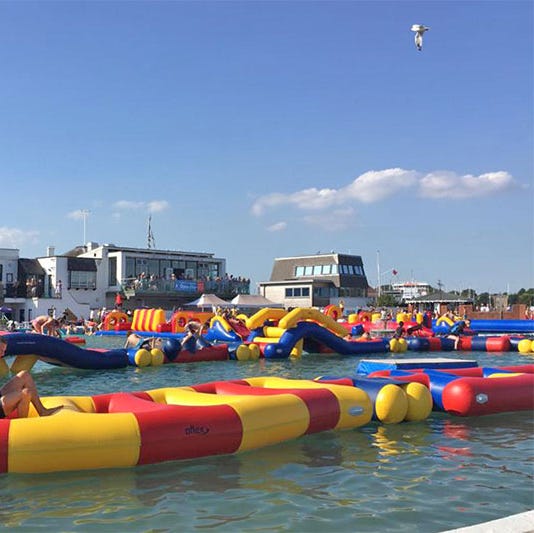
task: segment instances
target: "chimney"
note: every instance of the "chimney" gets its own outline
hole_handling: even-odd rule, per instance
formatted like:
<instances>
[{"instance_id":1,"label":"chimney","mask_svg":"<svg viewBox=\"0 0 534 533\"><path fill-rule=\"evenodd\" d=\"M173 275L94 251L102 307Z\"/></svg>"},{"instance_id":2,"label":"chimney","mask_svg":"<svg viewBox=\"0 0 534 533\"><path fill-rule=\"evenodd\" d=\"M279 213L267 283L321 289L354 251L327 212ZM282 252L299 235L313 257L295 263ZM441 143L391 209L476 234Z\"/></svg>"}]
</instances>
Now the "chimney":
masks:
<instances>
[{"instance_id":1,"label":"chimney","mask_svg":"<svg viewBox=\"0 0 534 533\"><path fill-rule=\"evenodd\" d=\"M47 257L53 257L55 254L55 246L47 246L46 253Z\"/></svg>"}]
</instances>

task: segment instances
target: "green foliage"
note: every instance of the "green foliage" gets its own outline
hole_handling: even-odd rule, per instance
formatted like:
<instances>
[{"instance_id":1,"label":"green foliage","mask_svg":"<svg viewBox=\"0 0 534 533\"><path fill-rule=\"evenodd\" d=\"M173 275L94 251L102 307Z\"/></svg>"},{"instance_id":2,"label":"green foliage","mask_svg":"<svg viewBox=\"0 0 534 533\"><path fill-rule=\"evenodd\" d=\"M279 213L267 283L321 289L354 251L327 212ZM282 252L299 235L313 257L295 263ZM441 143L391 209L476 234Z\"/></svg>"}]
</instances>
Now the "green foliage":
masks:
<instances>
[{"instance_id":1,"label":"green foliage","mask_svg":"<svg viewBox=\"0 0 534 533\"><path fill-rule=\"evenodd\" d=\"M377 303L375 304L379 307L393 307L399 304L397 298L390 294L382 294L381 296L377 298Z\"/></svg>"}]
</instances>

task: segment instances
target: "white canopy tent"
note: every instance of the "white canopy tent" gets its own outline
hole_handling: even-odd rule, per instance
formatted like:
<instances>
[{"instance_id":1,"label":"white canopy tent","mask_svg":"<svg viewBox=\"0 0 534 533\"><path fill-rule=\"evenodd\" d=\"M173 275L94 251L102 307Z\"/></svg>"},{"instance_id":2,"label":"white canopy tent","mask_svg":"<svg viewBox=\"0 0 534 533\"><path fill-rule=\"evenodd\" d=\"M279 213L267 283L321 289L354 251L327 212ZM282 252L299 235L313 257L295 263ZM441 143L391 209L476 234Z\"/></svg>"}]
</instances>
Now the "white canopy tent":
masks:
<instances>
[{"instance_id":1,"label":"white canopy tent","mask_svg":"<svg viewBox=\"0 0 534 533\"><path fill-rule=\"evenodd\" d=\"M284 308L283 304L276 303L268 299L261 295L253 295L239 294L231 300L231 304L239 307L246 308Z\"/></svg>"},{"instance_id":2,"label":"white canopy tent","mask_svg":"<svg viewBox=\"0 0 534 533\"><path fill-rule=\"evenodd\" d=\"M201 308L211 307L209 308L218 307L232 307L232 304L224 300L213 294L202 294L199 298L189 303L185 304L185 306L193 306Z\"/></svg>"}]
</instances>

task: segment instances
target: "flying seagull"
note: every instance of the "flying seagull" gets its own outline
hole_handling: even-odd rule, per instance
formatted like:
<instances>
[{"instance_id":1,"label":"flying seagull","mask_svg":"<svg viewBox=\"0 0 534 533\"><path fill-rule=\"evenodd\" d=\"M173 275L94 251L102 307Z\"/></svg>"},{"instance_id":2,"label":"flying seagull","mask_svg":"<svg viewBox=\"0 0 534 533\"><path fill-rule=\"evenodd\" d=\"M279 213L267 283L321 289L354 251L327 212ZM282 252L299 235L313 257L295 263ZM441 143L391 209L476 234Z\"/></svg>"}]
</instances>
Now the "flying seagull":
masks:
<instances>
[{"instance_id":1,"label":"flying seagull","mask_svg":"<svg viewBox=\"0 0 534 533\"><path fill-rule=\"evenodd\" d=\"M424 32L430 29L421 24L416 24L412 25L411 30L412 31L416 32L415 35L415 44L418 50L421 51L422 49L423 40L423 36Z\"/></svg>"}]
</instances>

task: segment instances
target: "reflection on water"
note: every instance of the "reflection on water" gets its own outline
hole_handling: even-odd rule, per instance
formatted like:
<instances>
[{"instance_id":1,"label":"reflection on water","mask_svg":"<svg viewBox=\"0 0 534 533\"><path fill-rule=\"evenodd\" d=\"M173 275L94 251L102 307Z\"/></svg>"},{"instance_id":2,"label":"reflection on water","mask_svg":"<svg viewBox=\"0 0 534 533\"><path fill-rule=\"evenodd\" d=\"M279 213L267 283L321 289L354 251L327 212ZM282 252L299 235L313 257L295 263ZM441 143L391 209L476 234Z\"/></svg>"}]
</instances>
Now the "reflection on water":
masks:
<instances>
[{"instance_id":1,"label":"reflection on water","mask_svg":"<svg viewBox=\"0 0 534 533\"><path fill-rule=\"evenodd\" d=\"M531 413L504 414L477 418L458 418L435 412L424 422L383 425L373 422L364 427L346 431L310 435L297 440L241 454L145 466L139 468L35 475L0 475L0 522L6 528L96 531L190 531L208 529L223 532L245 531L348 532L384 531L435 532L521 512L533 507L533 423ZM359 359L353 357L305 355L300 359L283 361L225 362L167 365L160 368L131 368L106 371L82 371L37 363L34 373L40 390L46 395L88 395L123 390L145 390L166 386L181 386L214 380L266 375L310 379L319 375L352 375ZM501 356L498 364L518 364L523 361L517 353ZM484 365L496 364L486 353L475 355Z\"/></svg>"}]
</instances>

